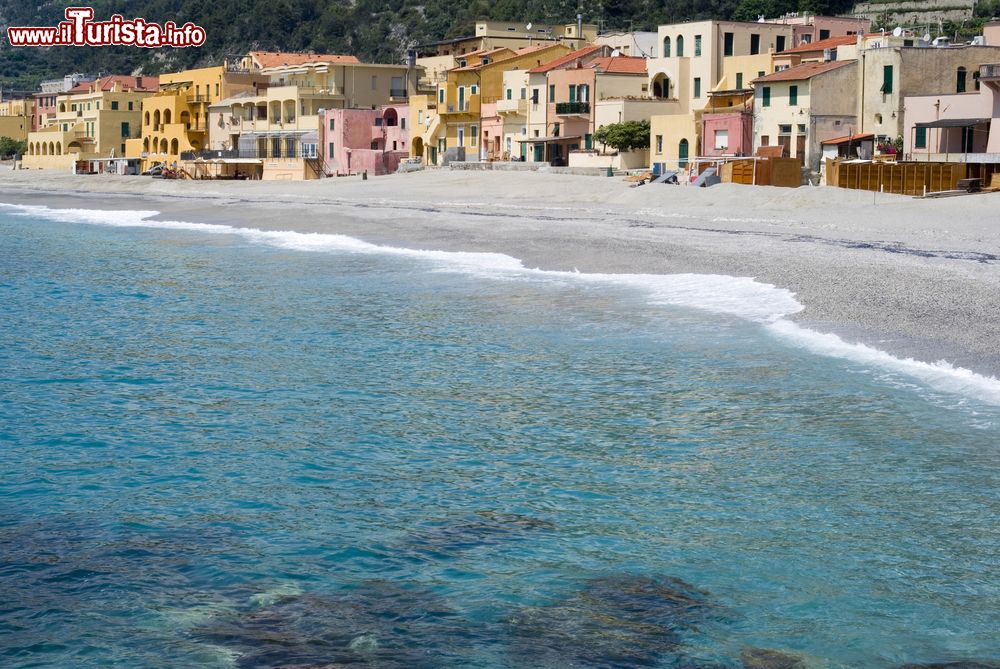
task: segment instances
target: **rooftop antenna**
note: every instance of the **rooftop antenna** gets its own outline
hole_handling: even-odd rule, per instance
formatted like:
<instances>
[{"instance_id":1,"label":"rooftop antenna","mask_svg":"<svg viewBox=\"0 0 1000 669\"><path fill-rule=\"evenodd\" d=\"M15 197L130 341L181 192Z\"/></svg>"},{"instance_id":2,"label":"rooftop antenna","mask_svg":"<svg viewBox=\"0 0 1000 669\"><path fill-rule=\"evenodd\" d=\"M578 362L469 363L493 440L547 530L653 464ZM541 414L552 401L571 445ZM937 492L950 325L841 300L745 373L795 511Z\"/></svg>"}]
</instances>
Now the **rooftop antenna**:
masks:
<instances>
[{"instance_id":1,"label":"rooftop antenna","mask_svg":"<svg viewBox=\"0 0 1000 669\"><path fill-rule=\"evenodd\" d=\"M903 32L903 28L898 26L893 29L892 34L893 36L898 38L902 36Z\"/></svg>"}]
</instances>

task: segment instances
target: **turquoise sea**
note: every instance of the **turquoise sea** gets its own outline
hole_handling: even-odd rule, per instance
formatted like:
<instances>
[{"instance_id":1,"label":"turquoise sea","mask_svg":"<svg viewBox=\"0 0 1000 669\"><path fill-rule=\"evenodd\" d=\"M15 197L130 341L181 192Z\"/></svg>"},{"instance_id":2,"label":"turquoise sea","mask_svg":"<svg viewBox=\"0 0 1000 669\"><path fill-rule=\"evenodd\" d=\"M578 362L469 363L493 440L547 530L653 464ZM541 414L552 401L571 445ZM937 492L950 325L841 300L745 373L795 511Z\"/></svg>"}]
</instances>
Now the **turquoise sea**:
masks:
<instances>
[{"instance_id":1,"label":"turquoise sea","mask_svg":"<svg viewBox=\"0 0 1000 669\"><path fill-rule=\"evenodd\" d=\"M738 669L759 647L800 654L808 666L890 669L913 663L1000 663L1000 383L962 370L905 361L800 328L780 316L796 311L794 297L775 288L724 277L619 277L531 271L503 255L406 252L334 236L244 232L222 227L148 221L149 212L88 212L0 206L0 667L656 667Z\"/></svg>"}]
</instances>

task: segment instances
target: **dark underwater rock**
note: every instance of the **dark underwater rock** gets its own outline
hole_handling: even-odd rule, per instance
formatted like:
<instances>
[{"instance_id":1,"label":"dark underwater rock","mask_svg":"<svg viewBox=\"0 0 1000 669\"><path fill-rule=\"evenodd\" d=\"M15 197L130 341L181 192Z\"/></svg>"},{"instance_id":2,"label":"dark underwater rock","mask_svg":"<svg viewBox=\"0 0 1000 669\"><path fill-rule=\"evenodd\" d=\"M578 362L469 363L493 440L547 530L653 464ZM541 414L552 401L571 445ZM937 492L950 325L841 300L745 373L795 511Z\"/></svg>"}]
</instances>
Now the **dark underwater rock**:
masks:
<instances>
[{"instance_id":1,"label":"dark underwater rock","mask_svg":"<svg viewBox=\"0 0 1000 669\"><path fill-rule=\"evenodd\" d=\"M381 669L462 666L460 652L467 647L470 638L464 625L442 599L426 591L381 581L373 581L351 589L329 594L312 593L282 597L268 606L204 625L191 631L193 638L230 648L241 653L236 663L240 668L283 667L292 669L376 666Z\"/></svg>"},{"instance_id":2,"label":"dark underwater rock","mask_svg":"<svg viewBox=\"0 0 1000 669\"><path fill-rule=\"evenodd\" d=\"M695 628L706 615L709 608L706 593L678 579L620 575L588 580L581 590L562 601L546 606L525 608L509 620L513 666L550 667L622 667L653 666L670 657L680 659L682 634ZM701 666L691 663L670 666Z\"/></svg>"},{"instance_id":3,"label":"dark underwater rock","mask_svg":"<svg viewBox=\"0 0 1000 669\"><path fill-rule=\"evenodd\" d=\"M404 543L404 549L438 557L449 557L460 552L486 546L491 546L522 537L533 532L551 530L555 526L549 521L520 514L479 511L472 516L453 521L435 523L411 535Z\"/></svg>"},{"instance_id":4,"label":"dark underwater rock","mask_svg":"<svg viewBox=\"0 0 1000 669\"><path fill-rule=\"evenodd\" d=\"M741 654L741 659L744 669L808 669L805 661L798 655L789 652L771 649L749 647L744 649Z\"/></svg>"}]
</instances>

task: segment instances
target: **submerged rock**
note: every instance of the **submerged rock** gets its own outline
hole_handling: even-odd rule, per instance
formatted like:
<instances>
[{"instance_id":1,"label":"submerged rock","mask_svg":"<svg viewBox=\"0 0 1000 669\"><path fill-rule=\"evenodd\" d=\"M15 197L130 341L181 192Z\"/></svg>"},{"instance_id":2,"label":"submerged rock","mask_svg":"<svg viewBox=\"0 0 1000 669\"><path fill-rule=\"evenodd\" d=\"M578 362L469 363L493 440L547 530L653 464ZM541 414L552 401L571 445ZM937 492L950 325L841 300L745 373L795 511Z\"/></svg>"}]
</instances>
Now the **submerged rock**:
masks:
<instances>
[{"instance_id":1,"label":"submerged rock","mask_svg":"<svg viewBox=\"0 0 1000 669\"><path fill-rule=\"evenodd\" d=\"M587 581L579 592L560 602L546 606L526 608L510 620L514 666L551 667L581 666L590 667L619 667L652 666L671 656L680 657L682 636L705 618L709 608L706 593L678 579L670 578L657 579L640 576L624 575L597 578Z\"/></svg>"},{"instance_id":2,"label":"submerged rock","mask_svg":"<svg viewBox=\"0 0 1000 669\"><path fill-rule=\"evenodd\" d=\"M771 649L749 647L744 649L741 654L741 659L744 669L807 669L807 664L801 656L789 652Z\"/></svg>"},{"instance_id":3,"label":"submerged rock","mask_svg":"<svg viewBox=\"0 0 1000 669\"><path fill-rule=\"evenodd\" d=\"M190 633L195 639L225 646L239 652L236 666L243 668L272 667L302 667L375 666L385 669L456 666L462 666L458 653L468 646L469 634L453 611L438 597L426 591L377 580L333 594L308 593L281 597L269 605L197 628Z\"/></svg>"},{"instance_id":4,"label":"submerged rock","mask_svg":"<svg viewBox=\"0 0 1000 669\"><path fill-rule=\"evenodd\" d=\"M471 517L466 517L456 521L436 523L410 536L404 543L405 549L435 556L444 557L480 547L496 545L505 541L512 540L533 532L553 529L554 525L549 521L520 514L485 511L478 511Z\"/></svg>"}]
</instances>

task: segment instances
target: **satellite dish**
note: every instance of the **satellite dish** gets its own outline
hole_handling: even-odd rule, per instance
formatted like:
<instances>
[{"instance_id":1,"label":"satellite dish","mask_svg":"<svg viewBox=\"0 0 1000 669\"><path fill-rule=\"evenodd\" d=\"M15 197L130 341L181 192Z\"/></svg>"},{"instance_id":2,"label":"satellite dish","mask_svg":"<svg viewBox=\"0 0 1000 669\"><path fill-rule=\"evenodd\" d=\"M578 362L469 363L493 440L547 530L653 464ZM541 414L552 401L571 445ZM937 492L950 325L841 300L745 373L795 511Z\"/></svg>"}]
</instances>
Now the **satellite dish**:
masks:
<instances>
[{"instance_id":1,"label":"satellite dish","mask_svg":"<svg viewBox=\"0 0 1000 669\"><path fill-rule=\"evenodd\" d=\"M763 14L759 14L758 17L757 22L760 23L765 23L765 17Z\"/></svg>"},{"instance_id":2,"label":"satellite dish","mask_svg":"<svg viewBox=\"0 0 1000 669\"><path fill-rule=\"evenodd\" d=\"M931 36L930 33L925 33L922 39L924 42L928 42L931 40Z\"/></svg>"},{"instance_id":3,"label":"satellite dish","mask_svg":"<svg viewBox=\"0 0 1000 669\"><path fill-rule=\"evenodd\" d=\"M892 35L897 38L902 36L903 32L903 31L902 27L897 27L892 31Z\"/></svg>"},{"instance_id":4,"label":"satellite dish","mask_svg":"<svg viewBox=\"0 0 1000 669\"><path fill-rule=\"evenodd\" d=\"M532 29L533 25L530 21L526 26L526 30L530 30L529 31Z\"/></svg>"}]
</instances>

